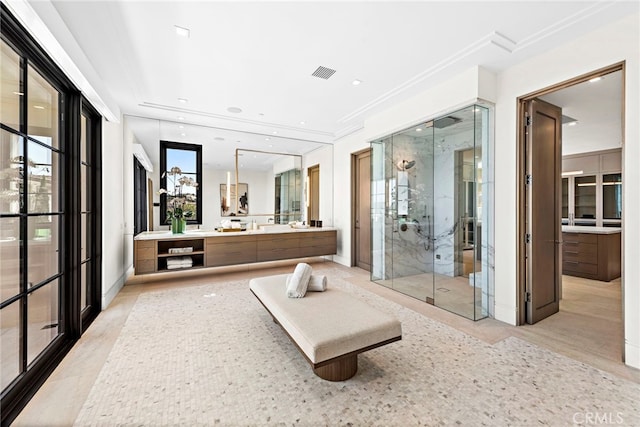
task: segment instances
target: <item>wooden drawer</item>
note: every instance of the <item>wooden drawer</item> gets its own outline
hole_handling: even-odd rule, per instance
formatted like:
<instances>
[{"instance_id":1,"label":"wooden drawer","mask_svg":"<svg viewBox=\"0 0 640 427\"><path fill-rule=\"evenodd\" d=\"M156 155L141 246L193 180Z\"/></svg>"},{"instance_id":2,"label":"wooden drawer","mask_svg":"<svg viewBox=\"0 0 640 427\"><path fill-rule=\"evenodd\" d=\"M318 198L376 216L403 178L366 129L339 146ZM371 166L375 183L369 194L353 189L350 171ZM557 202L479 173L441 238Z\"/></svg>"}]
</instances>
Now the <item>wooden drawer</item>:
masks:
<instances>
[{"instance_id":1,"label":"wooden drawer","mask_svg":"<svg viewBox=\"0 0 640 427\"><path fill-rule=\"evenodd\" d=\"M217 244L207 244L206 249L206 266L210 267L215 266L250 263L256 262L256 243L254 239L249 241L242 239L244 240Z\"/></svg>"},{"instance_id":2,"label":"wooden drawer","mask_svg":"<svg viewBox=\"0 0 640 427\"><path fill-rule=\"evenodd\" d=\"M326 246L336 244L336 237L335 233L330 232L314 233L310 232L301 235L300 242L300 247Z\"/></svg>"},{"instance_id":3,"label":"wooden drawer","mask_svg":"<svg viewBox=\"0 0 640 427\"><path fill-rule=\"evenodd\" d=\"M337 253L336 247L335 243L334 245L328 244L330 245L315 246L301 247L300 250L301 256L307 257L316 256L333 255Z\"/></svg>"},{"instance_id":4,"label":"wooden drawer","mask_svg":"<svg viewBox=\"0 0 640 427\"><path fill-rule=\"evenodd\" d=\"M598 244L598 235L589 233L568 233L564 232L563 235L563 242L566 244L574 244L583 243Z\"/></svg>"},{"instance_id":5,"label":"wooden drawer","mask_svg":"<svg viewBox=\"0 0 640 427\"><path fill-rule=\"evenodd\" d=\"M572 273L581 273L588 276L597 276L598 272L598 264L585 263L577 261L571 261L563 260L563 272Z\"/></svg>"},{"instance_id":6,"label":"wooden drawer","mask_svg":"<svg viewBox=\"0 0 640 427\"><path fill-rule=\"evenodd\" d=\"M305 256L301 254L299 247L291 248L281 248L260 249L260 247L257 252L257 262L268 261L280 260L287 259L296 258Z\"/></svg>"},{"instance_id":7,"label":"wooden drawer","mask_svg":"<svg viewBox=\"0 0 640 427\"><path fill-rule=\"evenodd\" d=\"M229 243L250 242L256 242L256 235L244 235L226 236L222 235L224 236L208 237L206 240L206 245L217 244Z\"/></svg>"},{"instance_id":8,"label":"wooden drawer","mask_svg":"<svg viewBox=\"0 0 640 427\"><path fill-rule=\"evenodd\" d=\"M146 260L142 260L138 259L135 266L135 274L141 274L152 273L156 271L156 262L155 257L154 259Z\"/></svg>"},{"instance_id":9,"label":"wooden drawer","mask_svg":"<svg viewBox=\"0 0 640 427\"><path fill-rule=\"evenodd\" d=\"M136 258L137 262L144 260L153 260L155 257L155 248L138 247L136 253Z\"/></svg>"},{"instance_id":10,"label":"wooden drawer","mask_svg":"<svg viewBox=\"0 0 640 427\"><path fill-rule=\"evenodd\" d=\"M297 235L285 234L279 234L276 236L258 236L257 241L257 248L258 252L279 249L291 249L299 247L299 239Z\"/></svg>"},{"instance_id":11,"label":"wooden drawer","mask_svg":"<svg viewBox=\"0 0 640 427\"><path fill-rule=\"evenodd\" d=\"M252 263L256 262L256 255L255 251L250 253L244 252L229 252L219 253L215 255L207 254L207 266L210 267L240 264L248 263Z\"/></svg>"},{"instance_id":12,"label":"wooden drawer","mask_svg":"<svg viewBox=\"0 0 640 427\"><path fill-rule=\"evenodd\" d=\"M573 261L582 263L593 264L598 264L598 257L597 252L583 252L563 251L563 261Z\"/></svg>"}]
</instances>

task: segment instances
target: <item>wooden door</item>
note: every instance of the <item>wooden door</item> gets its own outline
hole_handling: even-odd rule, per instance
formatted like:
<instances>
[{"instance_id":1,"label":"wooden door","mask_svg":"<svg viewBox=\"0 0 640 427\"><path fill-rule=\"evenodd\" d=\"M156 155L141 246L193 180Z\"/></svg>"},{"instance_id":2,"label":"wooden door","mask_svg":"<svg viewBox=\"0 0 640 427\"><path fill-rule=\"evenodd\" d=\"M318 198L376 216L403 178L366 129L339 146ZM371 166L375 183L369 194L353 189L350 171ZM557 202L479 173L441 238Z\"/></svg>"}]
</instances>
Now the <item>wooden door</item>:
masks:
<instances>
[{"instance_id":1,"label":"wooden door","mask_svg":"<svg viewBox=\"0 0 640 427\"><path fill-rule=\"evenodd\" d=\"M561 275L561 211L562 203L561 180L561 169L562 165L561 150L562 108L537 99L526 102L527 117L525 121L526 131L526 183L525 187L526 199L526 277L526 323L533 324L559 311Z\"/></svg>"},{"instance_id":2,"label":"wooden door","mask_svg":"<svg viewBox=\"0 0 640 427\"><path fill-rule=\"evenodd\" d=\"M354 180L354 207L355 211L354 232L354 239L355 265L368 271L371 271L371 192L370 188L371 184L371 150L366 151L355 155Z\"/></svg>"}]
</instances>

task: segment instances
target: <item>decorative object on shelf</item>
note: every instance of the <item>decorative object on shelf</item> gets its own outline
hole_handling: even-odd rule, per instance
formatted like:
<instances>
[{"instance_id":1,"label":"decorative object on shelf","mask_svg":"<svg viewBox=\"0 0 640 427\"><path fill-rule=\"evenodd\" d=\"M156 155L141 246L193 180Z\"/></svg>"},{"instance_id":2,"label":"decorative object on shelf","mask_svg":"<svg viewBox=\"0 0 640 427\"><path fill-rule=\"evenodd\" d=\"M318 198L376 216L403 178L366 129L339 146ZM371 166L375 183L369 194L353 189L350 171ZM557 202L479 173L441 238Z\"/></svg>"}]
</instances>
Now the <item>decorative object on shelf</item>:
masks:
<instances>
[{"instance_id":1,"label":"decorative object on shelf","mask_svg":"<svg viewBox=\"0 0 640 427\"><path fill-rule=\"evenodd\" d=\"M183 218L172 217L171 220L171 230L173 234L182 234L185 232L186 226L186 220Z\"/></svg>"},{"instance_id":2,"label":"decorative object on shelf","mask_svg":"<svg viewBox=\"0 0 640 427\"><path fill-rule=\"evenodd\" d=\"M228 184L220 184L221 216L225 217L228 216L247 216L249 208L248 193L248 184L244 183L238 183L239 191L236 191L236 184L226 183Z\"/></svg>"},{"instance_id":3,"label":"decorative object on shelf","mask_svg":"<svg viewBox=\"0 0 640 427\"><path fill-rule=\"evenodd\" d=\"M167 200L167 221L171 223L171 230L173 234L183 234L186 228L186 220L193 217L196 206L196 196L195 191L197 191L198 183L191 177L183 174L179 167L175 166L169 171L163 173L162 178L167 174L167 189L160 189L159 194L166 194ZM193 188L193 191L187 191L186 187Z\"/></svg>"}]
</instances>

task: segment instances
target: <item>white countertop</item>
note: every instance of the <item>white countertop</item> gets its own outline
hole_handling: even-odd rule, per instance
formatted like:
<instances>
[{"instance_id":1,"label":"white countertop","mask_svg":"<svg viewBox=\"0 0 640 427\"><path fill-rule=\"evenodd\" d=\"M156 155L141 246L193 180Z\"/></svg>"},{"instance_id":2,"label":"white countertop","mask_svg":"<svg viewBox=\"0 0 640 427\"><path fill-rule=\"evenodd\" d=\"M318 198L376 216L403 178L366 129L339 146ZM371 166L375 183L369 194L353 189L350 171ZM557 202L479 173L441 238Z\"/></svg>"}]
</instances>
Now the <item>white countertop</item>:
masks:
<instances>
[{"instance_id":1,"label":"white countertop","mask_svg":"<svg viewBox=\"0 0 640 427\"><path fill-rule=\"evenodd\" d=\"M143 232L135 236L134 240L155 240L178 239L183 239L213 237L221 237L238 236L255 234L259 235L279 233L297 233L314 232L331 231L336 229L332 227L312 227L304 229L295 229L290 227L268 226L258 230L253 230L226 232L222 232L214 230L203 230L199 229L189 230L182 234L174 234L169 230L154 231L148 232Z\"/></svg>"},{"instance_id":2,"label":"white countertop","mask_svg":"<svg viewBox=\"0 0 640 427\"><path fill-rule=\"evenodd\" d=\"M570 226L562 225L562 232L575 233L605 234L612 234L621 233L621 227L603 227L581 226Z\"/></svg>"}]
</instances>

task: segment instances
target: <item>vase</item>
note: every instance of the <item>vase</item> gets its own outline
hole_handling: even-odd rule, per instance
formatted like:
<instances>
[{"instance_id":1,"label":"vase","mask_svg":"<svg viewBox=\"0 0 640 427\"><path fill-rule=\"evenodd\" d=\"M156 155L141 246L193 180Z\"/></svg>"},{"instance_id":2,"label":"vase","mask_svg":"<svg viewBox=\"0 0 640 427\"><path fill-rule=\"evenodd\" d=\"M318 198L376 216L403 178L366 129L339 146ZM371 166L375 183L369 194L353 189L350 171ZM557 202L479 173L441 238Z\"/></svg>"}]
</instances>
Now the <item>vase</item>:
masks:
<instances>
[{"instance_id":1,"label":"vase","mask_svg":"<svg viewBox=\"0 0 640 427\"><path fill-rule=\"evenodd\" d=\"M186 226L186 220L183 218L175 218L175 217L171 219L171 230L173 234L182 234L185 232Z\"/></svg>"}]
</instances>

